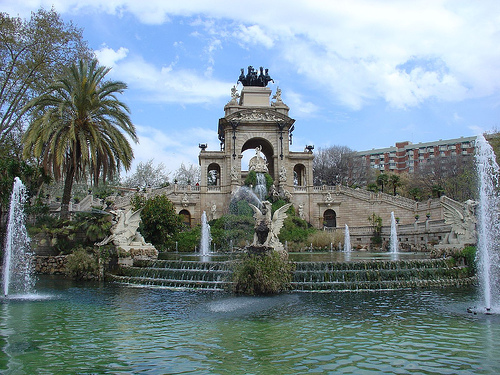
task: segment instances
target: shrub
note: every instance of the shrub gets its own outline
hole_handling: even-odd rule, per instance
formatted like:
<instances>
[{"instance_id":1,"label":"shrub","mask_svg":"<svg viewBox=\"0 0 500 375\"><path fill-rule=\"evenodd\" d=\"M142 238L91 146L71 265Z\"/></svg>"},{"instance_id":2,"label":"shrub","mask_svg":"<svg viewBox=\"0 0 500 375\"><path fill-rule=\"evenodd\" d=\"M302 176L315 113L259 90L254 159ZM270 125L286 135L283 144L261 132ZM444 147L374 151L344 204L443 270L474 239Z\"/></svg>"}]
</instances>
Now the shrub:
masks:
<instances>
[{"instance_id":1,"label":"shrub","mask_svg":"<svg viewBox=\"0 0 500 375\"><path fill-rule=\"evenodd\" d=\"M142 220L140 230L146 241L150 242L158 248L163 249L168 246L172 246L173 236L178 234L182 227L182 219L176 212L173 203L164 195L160 195L147 199L141 214L141 218Z\"/></svg>"},{"instance_id":2,"label":"shrub","mask_svg":"<svg viewBox=\"0 0 500 375\"><path fill-rule=\"evenodd\" d=\"M201 226L196 227L191 229L188 229L178 233L174 238L177 243L177 250L180 252L194 252L195 247L199 246L200 242L201 234ZM170 248L175 250L175 243Z\"/></svg>"},{"instance_id":3,"label":"shrub","mask_svg":"<svg viewBox=\"0 0 500 375\"><path fill-rule=\"evenodd\" d=\"M66 267L68 275L73 278L77 280L85 280L94 279L99 277L99 266L97 257L94 253L92 248L88 248L78 247L72 254L68 255Z\"/></svg>"},{"instance_id":4,"label":"shrub","mask_svg":"<svg viewBox=\"0 0 500 375\"><path fill-rule=\"evenodd\" d=\"M211 222L211 230L212 242L215 244L219 251L227 251L231 250L231 244L237 247L241 247L245 246L247 242L251 243L253 239L255 221L251 216L239 215L225 215L218 219Z\"/></svg>"},{"instance_id":5,"label":"shrub","mask_svg":"<svg viewBox=\"0 0 500 375\"><path fill-rule=\"evenodd\" d=\"M284 291L288 289L292 278L292 273L294 269L294 264L282 258L279 253L272 251L271 253L263 255L250 254L246 255L236 268L233 274L233 291L236 293L251 295L265 295L276 294Z\"/></svg>"},{"instance_id":6,"label":"shrub","mask_svg":"<svg viewBox=\"0 0 500 375\"><path fill-rule=\"evenodd\" d=\"M336 247L339 243L344 244L344 237L341 231L337 231L333 232L325 231L315 231L308 236L307 242L311 244L316 248L330 248L332 243Z\"/></svg>"}]
</instances>

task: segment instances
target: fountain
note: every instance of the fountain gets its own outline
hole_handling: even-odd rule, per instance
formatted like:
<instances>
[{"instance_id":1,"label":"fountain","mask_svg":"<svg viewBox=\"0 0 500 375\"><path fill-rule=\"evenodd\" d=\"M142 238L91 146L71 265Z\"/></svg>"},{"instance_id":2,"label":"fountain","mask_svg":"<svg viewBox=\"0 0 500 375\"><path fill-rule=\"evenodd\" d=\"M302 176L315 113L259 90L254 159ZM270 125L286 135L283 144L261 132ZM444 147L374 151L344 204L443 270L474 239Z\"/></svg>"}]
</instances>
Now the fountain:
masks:
<instances>
[{"instance_id":1,"label":"fountain","mask_svg":"<svg viewBox=\"0 0 500 375\"><path fill-rule=\"evenodd\" d=\"M347 224L345 224L344 244L344 249L343 247L345 261L350 261L351 259L351 253L352 249L351 245L350 238L349 228Z\"/></svg>"},{"instance_id":2,"label":"fountain","mask_svg":"<svg viewBox=\"0 0 500 375\"><path fill-rule=\"evenodd\" d=\"M498 253L498 242L497 238L500 231L498 217L498 209L499 205L498 192L498 178L500 169L495 159L495 155L491 146L486 140L483 135L478 135L476 143L476 164L479 181L478 229L478 236L476 257L480 287L484 301L484 306L486 313L496 312L500 312L499 305L499 281L498 268L499 264Z\"/></svg>"},{"instance_id":3,"label":"fountain","mask_svg":"<svg viewBox=\"0 0 500 375\"><path fill-rule=\"evenodd\" d=\"M390 243L390 248L391 258L396 261L397 256L399 249L398 239L397 234L397 229L396 222L394 214L394 212L391 212L391 222Z\"/></svg>"},{"instance_id":4,"label":"fountain","mask_svg":"<svg viewBox=\"0 0 500 375\"><path fill-rule=\"evenodd\" d=\"M351 252L352 248L351 247L350 236L349 232L349 228L347 224L345 224L345 228L344 243L344 247L343 249L345 253Z\"/></svg>"},{"instance_id":5,"label":"fountain","mask_svg":"<svg viewBox=\"0 0 500 375\"><path fill-rule=\"evenodd\" d=\"M207 221L206 211L203 211L201 219L201 230L200 251L200 255L203 257L208 257L210 253L211 240L212 240L210 232L210 226Z\"/></svg>"},{"instance_id":6,"label":"fountain","mask_svg":"<svg viewBox=\"0 0 500 375\"><path fill-rule=\"evenodd\" d=\"M20 179L16 177L14 183L11 197L7 230L6 237L3 270L3 292L6 297L12 293L17 294L28 295L32 293L34 285L34 260L30 245L30 239L26 231L25 222L24 206L26 201L26 190L24 185Z\"/></svg>"}]
</instances>

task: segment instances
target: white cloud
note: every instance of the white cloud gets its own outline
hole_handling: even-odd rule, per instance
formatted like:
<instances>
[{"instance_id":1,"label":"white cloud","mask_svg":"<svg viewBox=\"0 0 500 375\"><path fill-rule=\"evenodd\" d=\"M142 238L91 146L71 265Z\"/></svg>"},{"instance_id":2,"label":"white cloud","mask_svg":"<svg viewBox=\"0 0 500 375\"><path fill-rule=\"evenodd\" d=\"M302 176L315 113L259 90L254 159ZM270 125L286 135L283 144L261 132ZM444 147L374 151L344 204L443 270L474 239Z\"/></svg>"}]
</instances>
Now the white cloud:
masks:
<instances>
[{"instance_id":1,"label":"white cloud","mask_svg":"<svg viewBox=\"0 0 500 375\"><path fill-rule=\"evenodd\" d=\"M127 57L128 52L128 48L121 47L116 51L104 45L101 49L94 51L98 60L100 64L109 67L114 67L118 61L122 60Z\"/></svg>"},{"instance_id":2,"label":"white cloud","mask_svg":"<svg viewBox=\"0 0 500 375\"><path fill-rule=\"evenodd\" d=\"M153 159L155 164L163 163L168 171L174 172L180 167L181 163L188 165L192 164L197 166L199 150L198 143L208 143L209 149L213 150L218 143L216 131L199 128L181 129L178 131L172 131L166 132L154 127L137 125L136 129L139 140L138 144L131 143L134 151L134 159L132 167L128 174L133 173L138 163L147 161Z\"/></svg>"},{"instance_id":3,"label":"white cloud","mask_svg":"<svg viewBox=\"0 0 500 375\"><path fill-rule=\"evenodd\" d=\"M126 49L121 48L116 51L105 47L95 53L101 58L114 68L111 73L115 79L126 81L130 87L140 92L139 96L142 100L154 102L189 104L194 103L206 103L220 98L229 97L231 82L222 82L212 78L209 71L205 74L193 70L183 69L178 69L174 63L168 66L158 67L145 61L142 57L126 55Z\"/></svg>"},{"instance_id":4,"label":"white cloud","mask_svg":"<svg viewBox=\"0 0 500 375\"><path fill-rule=\"evenodd\" d=\"M291 90L287 90L283 92L282 99L289 107L293 109L293 116L298 117L312 117L316 115L319 110L319 107L313 103L305 101L304 100L302 95L298 93Z\"/></svg>"},{"instance_id":5,"label":"white cloud","mask_svg":"<svg viewBox=\"0 0 500 375\"><path fill-rule=\"evenodd\" d=\"M248 26L240 25L239 30L235 33L235 37L243 44L248 44L252 45L257 44L262 44L267 48L271 48L274 46L274 42L272 38L268 36L266 31L262 29L259 25L254 25Z\"/></svg>"},{"instance_id":6,"label":"white cloud","mask_svg":"<svg viewBox=\"0 0 500 375\"><path fill-rule=\"evenodd\" d=\"M199 27L196 33L207 32L214 42L208 46L206 51L210 65L216 64L214 52L223 48L225 41L237 42L249 49L261 46L267 49L277 68L283 65L296 71L320 90L326 92L333 100L351 108L358 109L375 99L382 98L395 107L417 106L430 99L453 101L490 95L500 90L500 45L497 38L500 33L500 2L493 0L474 2L451 0L389 1L354 0L350 1L290 0L284 7L281 2L255 1L247 8L238 2L194 0L186 2L155 0L140 2L133 0L87 0L83 6L78 0L33 0L27 5L16 5L18 0L8 0L3 7L11 12L53 5L59 12L102 11L120 16L126 12L132 13L143 23L152 25L168 22L177 17L195 17L192 27ZM113 60L121 56L109 56L120 68L135 77L138 86L140 77L145 79L144 87L154 91L151 96L164 101L179 99L184 102L202 102L211 97L221 95L231 84L207 80L197 72L179 69L168 71L147 64L139 59ZM430 58L440 62L439 66L423 67L413 63ZM157 80L147 72L159 74ZM145 68L146 72L138 72L137 68ZM407 63L406 71L399 68Z\"/></svg>"}]
</instances>

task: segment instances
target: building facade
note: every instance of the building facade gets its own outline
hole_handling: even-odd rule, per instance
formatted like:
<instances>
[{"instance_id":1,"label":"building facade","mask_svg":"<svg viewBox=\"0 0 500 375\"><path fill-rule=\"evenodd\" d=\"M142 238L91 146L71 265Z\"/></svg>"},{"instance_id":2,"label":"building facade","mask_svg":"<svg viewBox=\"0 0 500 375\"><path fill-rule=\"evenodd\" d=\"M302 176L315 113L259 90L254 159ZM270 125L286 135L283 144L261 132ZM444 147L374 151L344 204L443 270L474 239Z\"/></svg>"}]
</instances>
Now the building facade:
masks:
<instances>
[{"instance_id":1,"label":"building facade","mask_svg":"<svg viewBox=\"0 0 500 375\"><path fill-rule=\"evenodd\" d=\"M393 147L383 148L357 152L357 157L363 160L365 164L371 168L382 172L403 173L413 173L430 160L435 158L450 159L455 159L459 157L472 157L475 152L475 142L476 136L472 137L467 137L414 144L408 141L398 142Z\"/></svg>"}]
</instances>

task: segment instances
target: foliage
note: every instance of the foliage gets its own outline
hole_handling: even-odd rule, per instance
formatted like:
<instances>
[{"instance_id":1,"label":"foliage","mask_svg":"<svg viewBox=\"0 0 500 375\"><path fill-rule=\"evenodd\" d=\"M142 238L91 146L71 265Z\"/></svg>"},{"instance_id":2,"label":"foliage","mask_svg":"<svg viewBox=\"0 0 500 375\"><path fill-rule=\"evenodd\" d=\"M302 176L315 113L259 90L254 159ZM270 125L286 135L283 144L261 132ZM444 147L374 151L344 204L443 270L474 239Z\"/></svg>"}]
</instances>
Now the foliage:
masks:
<instances>
[{"instance_id":1,"label":"foliage","mask_svg":"<svg viewBox=\"0 0 500 375\"><path fill-rule=\"evenodd\" d=\"M230 204L229 210L230 214L238 216L253 216L254 213L252 208L249 205L247 201L243 200L234 200L236 201L231 201Z\"/></svg>"},{"instance_id":2,"label":"foliage","mask_svg":"<svg viewBox=\"0 0 500 375\"><path fill-rule=\"evenodd\" d=\"M136 211L144 207L146 203L146 197L143 195L139 193L135 193L130 200L130 203L134 211Z\"/></svg>"},{"instance_id":3,"label":"foliage","mask_svg":"<svg viewBox=\"0 0 500 375\"><path fill-rule=\"evenodd\" d=\"M20 146L19 137L26 119L22 109L28 101L42 92L57 74L61 73L62 67L81 58L88 58L92 57L92 52L83 38L83 31L71 23L65 23L54 9L48 10L41 9L31 13L30 19L24 20L18 17L11 17L6 13L0 13L0 149L10 149L15 153L20 153Z\"/></svg>"},{"instance_id":4,"label":"foliage","mask_svg":"<svg viewBox=\"0 0 500 375\"><path fill-rule=\"evenodd\" d=\"M38 195L43 185L50 183L50 177L44 173L43 169L35 166L31 163L19 160L15 157L8 155L4 157L0 156L0 212L3 210L8 209L9 204L15 177L19 177L27 189L28 198Z\"/></svg>"},{"instance_id":5,"label":"foliage","mask_svg":"<svg viewBox=\"0 0 500 375\"><path fill-rule=\"evenodd\" d=\"M177 244L177 250L180 252L193 252L195 248L200 246L201 230L201 226L195 226L197 227L184 230L176 234L174 239ZM176 248L173 246L172 250Z\"/></svg>"},{"instance_id":6,"label":"foliage","mask_svg":"<svg viewBox=\"0 0 500 375\"><path fill-rule=\"evenodd\" d=\"M100 241L110 234L109 231L112 225L110 219L110 215L103 215L102 213L84 212L77 214L74 220L62 219L56 218L49 215L40 215L33 226L27 227L31 236L37 235L41 235L50 241L51 246L61 254L70 254L72 250L78 246L83 246L92 247L94 243Z\"/></svg>"},{"instance_id":7,"label":"foliage","mask_svg":"<svg viewBox=\"0 0 500 375\"><path fill-rule=\"evenodd\" d=\"M102 183L101 183L97 186L96 186L92 189L93 195L97 198L101 199L105 199L110 196L116 193L116 188L112 185L106 182Z\"/></svg>"},{"instance_id":8,"label":"foliage","mask_svg":"<svg viewBox=\"0 0 500 375\"><path fill-rule=\"evenodd\" d=\"M147 199L143 209L141 212L141 219L142 219L140 231L146 240L155 246L160 249L172 244L174 237L182 229L182 219L176 212L173 203L164 195L159 195L152 198Z\"/></svg>"},{"instance_id":9,"label":"foliage","mask_svg":"<svg viewBox=\"0 0 500 375\"><path fill-rule=\"evenodd\" d=\"M231 251L231 246L240 247L244 247L248 241L250 244L253 240L254 227L255 223L252 216L244 215L225 215L220 218L210 222L212 241L219 251Z\"/></svg>"},{"instance_id":10,"label":"foliage","mask_svg":"<svg viewBox=\"0 0 500 375\"><path fill-rule=\"evenodd\" d=\"M75 279L80 280L93 279L99 276L99 266L98 259L92 248L79 247L67 257L66 269L69 276Z\"/></svg>"},{"instance_id":11,"label":"foliage","mask_svg":"<svg viewBox=\"0 0 500 375\"><path fill-rule=\"evenodd\" d=\"M272 203L272 213L273 213L278 209L288 203L283 199L279 199ZM295 216L295 210L293 206L294 205L291 205L286 212L288 216Z\"/></svg>"},{"instance_id":12,"label":"foliage","mask_svg":"<svg viewBox=\"0 0 500 375\"><path fill-rule=\"evenodd\" d=\"M272 177L269 173L265 173L264 175L266 183L266 191L268 191L269 192L274 183L274 181Z\"/></svg>"},{"instance_id":13,"label":"foliage","mask_svg":"<svg viewBox=\"0 0 500 375\"><path fill-rule=\"evenodd\" d=\"M253 171L249 171L246 178L245 177L244 185L249 187L253 187L257 185L257 175L254 169Z\"/></svg>"},{"instance_id":14,"label":"foliage","mask_svg":"<svg viewBox=\"0 0 500 375\"><path fill-rule=\"evenodd\" d=\"M157 166L153 165L154 159L151 159L144 163L140 161L138 165L137 164L136 170L133 174L123 180L123 185L132 188L144 188L148 187L153 188L158 188L168 186L169 174L170 174L163 163L159 163Z\"/></svg>"},{"instance_id":15,"label":"foliage","mask_svg":"<svg viewBox=\"0 0 500 375\"><path fill-rule=\"evenodd\" d=\"M132 149L126 137L121 131L125 132L133 141L137 142L135 128L129 116L129 108L117 99L116 94L122 94L127 86L124 82L106 80L105 76L111 68L101 67L95 59L88 63L82 60L66 69L63 75L52 84L39 96L31 100L23 111L30 111L33 116L32 121L23 137L24 148L23 157L27 159L31 157L39 158L46 171L51 170L56 181L65 179L61 211L61 217L67 217L73 182L83 178L89 172L96 186L99 182L99 177L111 177L123 166L127 171L130 167L133 156Z\"/></svg>"},{"instance_id":16,"label":"foliage","mask_svg":"<svg viewBox=\"0 0 500 375\"><path fill-rule=\"evenodd\" d=\"M436 157L428 159L419 164L414 173L408 175L405 185L401 190L401 194L410 198L417 200L423 200L433 197L438 198L443 195L447 196L458 201L464 201L475 197L477 192L476 185L476 171L474 167L474 158L469 155L459 155L452 157L442 157L438 155Z\"/></svg>"},{"instance_id":17,"label":"foliage","mask_svg":"<svg viewBox=\"0 0 500 375\"><path fill-rule=\"evenodd\" d=\"M280 293L288 289L291 281L294 268L294 264L282 258L279 253L272 251L271 253L262 255L248 254L241 261L236 268L233 274L233 291L236 293L251 295L267 295Z\"/></svg>"},{"instance_id":18,"label":"foliage","mask_svg":"<svg viewBox=\"0 0 500 375\"><path fill-rule=\"evenodd\" d=\"M453 258L456 264L462 263L466 266L468 271L470 275L474 275L477 271L476 256L476 251L477 251L475 246L467 246L459 252L452 255Z\"/></svg>"},{"instance_id":19,"label":"foliage","mask_svg":"<svg viewBox=\"0 0 500 375\"><path fill-rule=\"evenodd\" d=\"M377 245L381 245L382 243L382 239L381 235L382 229L382 218L376 214L374 212L372 215L368 217L368 221L369 221L373 229L373 235L371 239L372 244Z\"/></svg>"},{"instance_id":20,"label":"foliage","mask_svg":"<svg viewBox=\"0 0 500 375\"><path fill-rule=\"evenodd\" d=\"M400 175L392 173L392 174L389 175L389 183L392 185L393 189L393 195L396 196L397 194L397 188L401 186L402 186L401 178Z\"/></svg>"},{"instance_id":21,"label":"foliage","mask_svg":"<svg viewBox=\"0 0 500 375\"><path fill-rule=\"evenodd\" d=\"M93 243L102 241L106 237L110 234L110 230L113 225L111 221L111 215L102 214L100 213L84 212L80 212L75 215L75 220L77 224L76 229L84 232L86 237L87 241Z\"/></svg>"},{"instance_id":22,"label":"foliage","mask_svg":"<svg viewBox=\"0 0 500 375\"><path fill-rule=\"evenodd\" d=\"M375 183L371 183L367 185L367 190L372 192L377 193L379 190L378 185Z\"/></svg>"},{"instance_id":23,"label":"foliage","mask_svg":"<svg viewBox=\"0 0 500 375\"><path fill-rule=\"evenodd\" d=\"M310 234L317 230L308 223L308 222L296 216L289 215L285 220L278 237L282 243L288 242L289 243L298 243L302 244L306 241Z\"/></svg>"},{"instance_id":24,"label":"foliage","mask_svg":"<svg viewBox=\"0 0 500 375\"><path fill-rule=\"evenodd\" d=\"M377 176L376 181L377 185L381 187L381 191L382 193L384 192L384 188L389 182L389 177L388 175L384 173L381 173Z\"/></svg>"}]
</instances>

